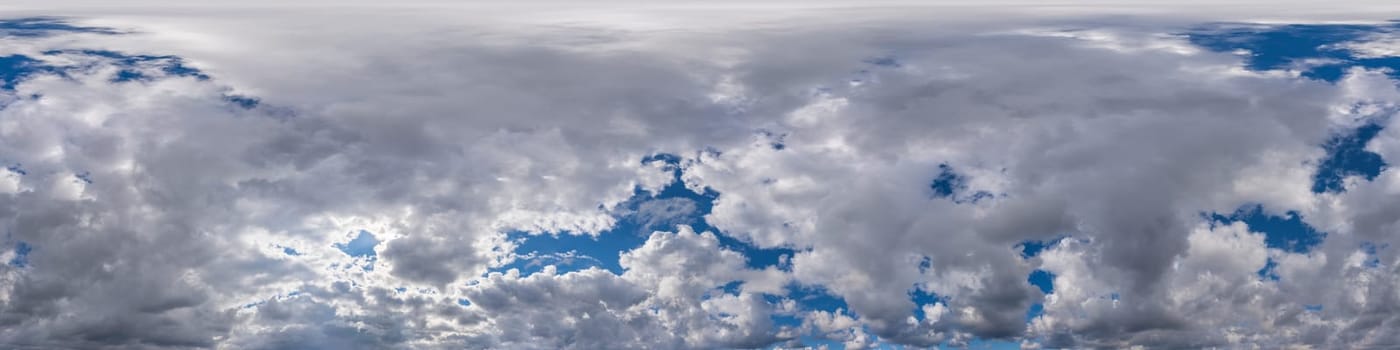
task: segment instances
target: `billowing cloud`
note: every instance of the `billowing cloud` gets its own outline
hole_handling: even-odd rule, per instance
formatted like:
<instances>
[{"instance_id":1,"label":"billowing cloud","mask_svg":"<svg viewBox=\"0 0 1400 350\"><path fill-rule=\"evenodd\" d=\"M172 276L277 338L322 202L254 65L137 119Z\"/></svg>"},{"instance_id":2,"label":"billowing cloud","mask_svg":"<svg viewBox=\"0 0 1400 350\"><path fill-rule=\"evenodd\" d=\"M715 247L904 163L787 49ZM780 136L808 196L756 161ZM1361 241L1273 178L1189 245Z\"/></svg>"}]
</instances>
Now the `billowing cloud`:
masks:
<instances>
[{"instance_id":1,"label":"billowing cloud","mask_svg":"<svg viewBox=\"0 0 1400 350\"><path fill-rule=\"evenodd\" d=\"M1030 348L1334 348L1391 346L1400 317L1395 245L1400 245L1400 177L1391 166L1400 153L1393 23L1264 25L1176 15L1125 22L1009 13L998 24L970 23L926 10L873 10L845 16L827 9L780 16L760 9L636 7L633 11L505 9L424 4L389 14L369 8L340 9L333 16L290 8L247 6L244 11L130 9L106 14L55 6L53 16L0 20L0 336L0 344L24 348L722 348L1006 345ZM734 15L714 24L694 19L713 13Z\"/></svg>"}]
</instances>

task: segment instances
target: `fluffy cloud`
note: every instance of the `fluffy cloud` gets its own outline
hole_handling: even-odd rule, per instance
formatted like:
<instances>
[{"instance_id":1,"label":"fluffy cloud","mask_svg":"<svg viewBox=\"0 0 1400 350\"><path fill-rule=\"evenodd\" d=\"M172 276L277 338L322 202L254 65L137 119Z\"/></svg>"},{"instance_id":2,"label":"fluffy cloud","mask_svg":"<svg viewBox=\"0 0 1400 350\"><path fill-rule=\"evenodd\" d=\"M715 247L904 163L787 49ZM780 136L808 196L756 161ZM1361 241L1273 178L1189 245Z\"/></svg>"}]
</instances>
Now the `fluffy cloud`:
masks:
<instances>
[{"instance_id":1,"label":"fluffy cloud","mask_svg":"<svg viewBox=\"0 0 1400 350\"><path fill-rule=\"evenodd\" d=\"M1393 73L1373 67L1349 69L1336 81L1305 79L1304 65L1254 70L1244 56L1202 47L1180 33L1195 23L1178 19L1094 27L1068 19L1010 17L1005 24L922 23L919 17L876 11L845 19L820 10L772 30L762 16L726 19L725 25L652 23L640 15L686 13L647 8L636 17L575 9L533 17L529 11L466 14L445 6L383 21L362 9L325 17L285 9L216 15L196 10L181 16L159 12L5 22L0 158L0 345L87 348L747 348L831 341L855 349L889 342L916 346L965 345L977 340L1021 342L1027 347L1345 347L1394 345L1397 306L1400 177L1387 167L1374 176L1342 177L1340 192L1310 192L1328 143L1365 124L1384 126L1363 148L1389 161L1400 154ZM621 270L546 266L532 273L509 267L532 256L516 247L542 235L578 235L597 243L626 233L642 235L613 255L561 250L557 257L615 261ZM1261 216L1295 217L1328 235L1308 251L1269 246L1267 227L1213 217L1256 206ZM672 184L718 196L711 202L678 197L633 201L660 193ZM1334 46L1384 56L1378 36ZM759 252L789 251L774 264L759 263ZM1050 287L1027 282L1036 271L1050 278ZM1023 253L1024 242L1043 242L1043 252ZM482 21L462 25L451 13ZM674 162L644 162L661 153Z\"/></svg>"},{"instance_id":2,"label":"fluffy cloud","mask_svg":"<svg viewBox=\"0 0 1400 350\"><path fill-rule=\"evenodd\" d=\"M713 232L697 233L683 225L678 232L654 232L642 246L621 255L621 262L626 271L619 276L597 268L558 274L555 267L549 266L539 273L523 276L514 268L505 273L493 273L466 289L464 294L470 302L469 319L479 319L488 324L489 341L467 345L473 347L579 348L747 348L764 346L782 340L771 319L775 307L760 295L742 288L732 293L724 288L732 282L746 283L744 259L740 253L721 248Z\"/></svg>"}]
</instances>

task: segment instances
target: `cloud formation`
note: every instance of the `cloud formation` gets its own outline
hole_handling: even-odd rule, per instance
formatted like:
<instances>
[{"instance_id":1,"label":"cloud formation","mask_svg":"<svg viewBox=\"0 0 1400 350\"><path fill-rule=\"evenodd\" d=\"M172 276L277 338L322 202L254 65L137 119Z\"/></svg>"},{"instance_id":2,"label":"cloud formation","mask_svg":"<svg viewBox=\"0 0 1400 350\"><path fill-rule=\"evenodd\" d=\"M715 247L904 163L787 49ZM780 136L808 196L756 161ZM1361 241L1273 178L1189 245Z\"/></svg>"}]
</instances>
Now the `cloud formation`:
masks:
<instances>
[{"instance_id":1,"label":"cloud formation","mask_svg":"<svg viewBox=\"0 0 1400 350\"><path fill-rule=\"evenodd\" d=\"M1399 280L1400 178L1390 165L1400 154L1394 67L1387 66L1392 26L1223 24L1194 19L1148 17L1129 23L1069 17L1018 17L996 26L876 11L845 18L820 9L778 22L729 18L730 27L652 22L628 13L505 11L463 25L447 12L340 10L336 16L251 7L245 14L143 12L0 20L0 277L0 345L22 348L575 348L580 349L955 346L992 342L1031 348L1329 348L1394 346L1400 317ZM1258 42L1291 36L1327 55L1261 63L1276 47Z\"/></svg>"}]
</instances>

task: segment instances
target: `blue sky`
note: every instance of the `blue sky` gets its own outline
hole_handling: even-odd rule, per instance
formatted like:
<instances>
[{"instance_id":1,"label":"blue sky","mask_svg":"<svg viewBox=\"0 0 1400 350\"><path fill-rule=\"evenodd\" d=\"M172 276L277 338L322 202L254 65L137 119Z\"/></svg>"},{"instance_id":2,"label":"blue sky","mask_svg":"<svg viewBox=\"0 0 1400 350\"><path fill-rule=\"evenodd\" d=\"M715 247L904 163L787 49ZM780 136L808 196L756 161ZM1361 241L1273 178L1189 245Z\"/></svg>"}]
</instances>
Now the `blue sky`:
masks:
<instances>
[{"instance_id":1,"label":"blue sky","mask_svg":"<svg viewBox=\"0 0 1400 350\"><path fill-rule=\"evenodd\" d=\"M708 189L702 195L687 189L681 179L681 158L674 155L656 155L642 162L665 162L674 173L673 183L654 195L638 188L625 209L633 211L646 202L681 200L694 204L694 210L676 212L676 218L663 218L663 225L647 225L635 212L619 217L617 226L596 236L562 233L546 234L512 233L512 239L520 241L516 254L532 254L538 258L520 260L494 270L518 269L527 274L536 272L546 264L554 264L563 272L595 267L622 273L616 258L623 252L641 246L650 231L675 231L675 225L689 225L700 231L718 232L726 248L743 253L750 267L759 269L777 264L781 256L794 252L787 249L757 249L709 225L704 219L721 194ZM1232 23L1199 27L1184 34L1191 43L1212 51L1225 52L1248 50L1245 60L1247 69L1262 71L1290 69L1297 61L1315 58L1335 59L1336 63L1302 69L1302 77L1336 83L1350 67L1400 69L1400 61L1387 59L1360 59L1341 49L1324 49L1328 46L1360 40L1367 34L1390 30L1391 26L1345 25L1291 25L1237 28ZM1365 145L1381 130L1380 121L1366 123L1354 130L1344 130L1321 145L1327 155L1317 166L1312 192L1341 192L1343 177L1358 176L1368 181L1374 178L1387 166L1380 156L1365 150ZM1269 214L1259 204L1248 204L1231 213L1211 213L1208 218L1219 225L1243 221L1251 231L1262 233L1269 248L1305 254L1324 240L1326 235L1307 224L1297 211L1287 211L1282 215ZM965 177L950 165L940 164L929 185L933 197L964 203L994 196L987 191L968 191ZM809 288L792 286L789 296L805 310L835 311L849 308L841 298ZM1038 269L1027 276L1027 282L1046 294L1054 293L1054 273ZM1019 245L1024 257L1030 258L1058 243L1063 238L1049 241L1028 241ZM912 289L909 293L917 306L938 301L936 292ZM880 67L900 68L897 57L883 56L864 61ZM972 346L990 348L1017 347L1015 343L991 341ZM1027 323L1041 314L1042 304L1036 303L1027 312ZM1278 278L1269 271L1276 265L1272 260L1259 273L1261 278ZM827 343L805 335L800 343L809 346ZM570 252L570 259L560 260L557 256ZM923 311L915 309L914 316L921 319Z\"/></svg>"}]
</instances>

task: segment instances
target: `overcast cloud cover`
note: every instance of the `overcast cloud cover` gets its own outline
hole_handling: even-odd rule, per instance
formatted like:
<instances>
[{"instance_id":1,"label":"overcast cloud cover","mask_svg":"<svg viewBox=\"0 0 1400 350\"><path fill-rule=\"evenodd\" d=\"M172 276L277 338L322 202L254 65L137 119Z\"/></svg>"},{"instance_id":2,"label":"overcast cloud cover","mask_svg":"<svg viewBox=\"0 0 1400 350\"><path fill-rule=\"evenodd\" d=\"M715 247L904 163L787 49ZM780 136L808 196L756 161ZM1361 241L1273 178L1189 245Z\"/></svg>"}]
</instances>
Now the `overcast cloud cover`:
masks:
<instances>
[{"instance_id":1,"label":"overcast cloud cover","mask_svg":"<svg viewBox=\"0 0 1400 350\"><path fill-rule=\"evenodd\" d=\"M1400 25L1400 8L1387 2L1227 2L891 3L799 2L414 3L106 2L20 0L0 6L0 349L564 349L871 348L876 347L1337 349L1400 348L1400 176L1391 165L1400 159Z\"/></svg>"}]
</instances>

